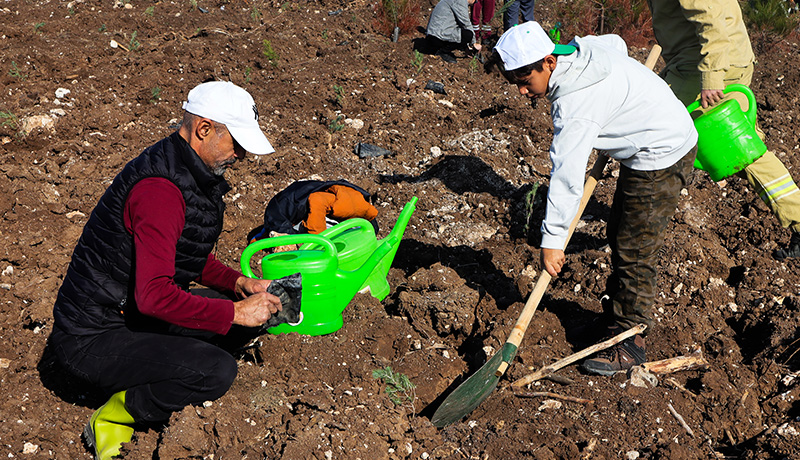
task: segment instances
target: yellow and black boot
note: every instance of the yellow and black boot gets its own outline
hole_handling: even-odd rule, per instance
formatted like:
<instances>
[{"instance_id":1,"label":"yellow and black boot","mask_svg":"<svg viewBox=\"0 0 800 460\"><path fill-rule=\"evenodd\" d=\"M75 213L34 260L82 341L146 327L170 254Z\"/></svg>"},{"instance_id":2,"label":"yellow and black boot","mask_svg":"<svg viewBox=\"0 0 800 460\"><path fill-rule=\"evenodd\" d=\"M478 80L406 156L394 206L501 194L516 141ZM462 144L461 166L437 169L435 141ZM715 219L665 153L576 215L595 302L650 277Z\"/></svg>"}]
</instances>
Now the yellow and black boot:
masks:
<instances>
[{"instance_id":1,"label":"yellow and black boot","mask_svg":"<svg viewBox=\"0 0 800 460\"><path fill-rule=\"evenodd\" d=\"M125 390L112 395L110 399L92 415L84 430L84 436L88 444L93 451L95 460L107 460L119 454L122 443L130 441L134 430L131 425L136 423L125 407Z\"/></svg>"}]
</instances>

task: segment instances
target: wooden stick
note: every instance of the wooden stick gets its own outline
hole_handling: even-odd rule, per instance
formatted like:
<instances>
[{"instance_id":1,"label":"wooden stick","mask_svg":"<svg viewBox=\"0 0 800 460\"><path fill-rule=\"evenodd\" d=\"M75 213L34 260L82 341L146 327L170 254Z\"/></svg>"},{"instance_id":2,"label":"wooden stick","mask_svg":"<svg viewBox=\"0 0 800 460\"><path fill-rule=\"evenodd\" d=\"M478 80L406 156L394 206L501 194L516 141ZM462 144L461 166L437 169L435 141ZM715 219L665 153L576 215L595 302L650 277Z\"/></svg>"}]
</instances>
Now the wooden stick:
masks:
<instances>
[{"instance_id":1,"label":"wooden stick","mask_svg":"<svg viewBox=\"0 0 800 460\"><path fill-rule=\"evenodd\" d=\"M646 329L646 325L640 324L618 335L599 343L586 348L583 350L544 367L512 383L512 387L521 387L537 380L539 380L555 371L583 358L587 357L612 346L628 338L641 333Z\"/></svg>"},{"instance_id":2,"label":"wooden stick","mask_svg":"<svg viewBox=\"0 0 800 460\"><path fill-rule=\"evenodd\" d=\"M651 373L658 374L667 374L685 370L704 369L709 366L708 361L704 358L700 349L698 349L690 355L669 358L657 361L647 362L641 365L644 369Z\"/></svg>"},{"instance_id":3,"label":"wooden stick","mask_svg":"<svg viewBox=\"0 0 800 460\"><path fill-rule=\"evenodd\" d=\"M514 395L518 397L526 397L530 398L537 397L546 397L584 404L590 404L594 402L594 400L579 398L570 396L560 395L556 393L548 392L521 392L515 391Z\"/></svg>"},{"instance_id":4,"label":"wooden stick","mask_svg":"<svg viewBox=\"0 0 800 460\"><path fill-rule=\"evenodd\" d=\"M694 433L685 421L683 417L678 413L670 403L668 403L667 406L670 412L676 419L679 423L687 432L690 436L695 437Z\"/></svg>"}]
</instances>

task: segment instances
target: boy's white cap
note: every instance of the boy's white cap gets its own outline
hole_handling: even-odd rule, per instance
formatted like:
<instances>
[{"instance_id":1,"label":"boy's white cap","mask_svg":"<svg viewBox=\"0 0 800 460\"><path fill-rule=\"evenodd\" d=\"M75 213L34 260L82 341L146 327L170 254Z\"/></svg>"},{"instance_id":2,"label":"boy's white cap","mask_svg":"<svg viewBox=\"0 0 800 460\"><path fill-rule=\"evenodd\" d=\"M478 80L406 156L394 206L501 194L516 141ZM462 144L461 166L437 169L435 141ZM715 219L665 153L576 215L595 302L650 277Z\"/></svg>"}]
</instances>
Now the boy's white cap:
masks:
<instances>
[{"instance_id":1,"label":"boy's white cap","mask_svg":"<svg viewBox=\"0 0 800 460\"><path fill-rule=\"evenodd\" d=\"M273 153L274 149L261 130L258 121L258 112L253 98L247 91L230 82L214 81L200 84L191 90L182 106L184 110L197 116L210 119L218 123L224 124L234 139L238 143L247 151L257 155Z\"/></svg>"},{"instance_id":2,"label":"boy's white cap","mask_svg":"<svg viewBox=\"0 0 800 460\"><path fill-rule=\"evenodd\" d=\"M494 48L499 54L503 62L504 69L508 71L520 68L536 62L551 54L570 54L577 49L570 45L556 45L542 28L540 24L534 21L529 21L513 27L505 32L500 38Z\"/></svg>"}]
</instances>

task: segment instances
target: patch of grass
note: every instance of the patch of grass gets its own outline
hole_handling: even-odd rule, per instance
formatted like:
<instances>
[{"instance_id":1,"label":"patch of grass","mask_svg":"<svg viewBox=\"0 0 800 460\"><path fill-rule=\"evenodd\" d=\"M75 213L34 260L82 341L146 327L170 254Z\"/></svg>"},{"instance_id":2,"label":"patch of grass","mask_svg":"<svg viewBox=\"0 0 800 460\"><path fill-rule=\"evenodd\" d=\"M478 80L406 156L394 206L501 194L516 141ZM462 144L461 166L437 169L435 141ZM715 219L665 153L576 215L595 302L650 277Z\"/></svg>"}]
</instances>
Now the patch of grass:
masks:
<instances>
[{"instance_id":1,"label":"patch of grass","mask_svg":"<svg viewBox=\"0 0 800 460\"><path fill-rule=\"evenodd\" d=\"M11 77L21 79L19 80L24 80L28 77L26 75L22 73L22 72L17 65L16 62L12 61L11 64L11 68L8 73Z\"/></svg>"},{"instance_id":2,"label":"patch of grass","mask_svg":"<svg viewBox=\"0 0 800 460\"><path fill-rule=\"evenodd\" d=\"M324 41L327 41L329 37L329 33L327 29L323 29L321 35Z\"/></svg>"},{"instance_id":3,"label":"patch of grass","mask_svg":"<svg viewBox=\"0 0 800 460\"><path fill-rule=\"evenodd\" d=\"M151 89L151 97L150 102L154 104L161 100L161 96L162 90L160 87L156 86Z\"/></svg>"},{"instance_id":4,"label":"patch of grass","mask_svg":"<svg viewBox=\"0 0 800 460\"><path fill-rule=\"evenodd\" d=\"M252 68L251 67L247 67L244 69L245 83L250 83L252 80L251 76L252 70Z\"/></svg>"},{"instance_id":5,"label":"patch of grass","mask_svg":"<svg viewBox=\"0 0 800 460\"><path fill-rule=\"evenodd\" d=\"M154 15L154 6L151 5L145 9L144 13L146 16L153 17Z\"/></svg>"},{"instance_id":6,"label":"patch of grass","mask_svg":"<svg viewBox=\"0 0 800 460\"><path fill-rule=\"evenodd\" d=\"M0 126L6 127L10 128L15 131L19 129L19 121L16 115L10 112L0 111Z\"/></svg>"},{"instance_id":7,"label":"patch of grass","mask_svg":"<svg viewBox=\"0 0 800 460\"><path fill-rule=\"evenodd\" d=\"M191 11L193 11L197 9L198 8L198 4L197 0L189 0L190 10Z\"/></svg>"},{"instance_id":8,"label":"patch of grass","mask_svg":"<svg viewBox=\"0 0 800 460\"><path fill-rule=\"evenodd\" d=\"M419 23L419 15L421 7L421 0L377 0L373 7L375 15L374 27L380 32L388 36L392 36L395 26L399 28L401 34L405 34L415 30Z\"/></svg>"},{"instance_id":9,"label":"patch of grass","mask_svg":"<svg viewBox=\"0 0 800 460\"><path fill-rule=\"evenodd\" d=\"M250 15L251 19L255 21L260 21L263 16L263 15L260 11L256 6L253 6L251 10Z\"/></svg>"},{"instance_id":10,"label":"patch of grass","mask_svg":"<svg viewBox=\"0 0 800 460\"><path fill-rule=\"evenodd\" d=\"M35 24L34 25L34 31L39 34L43 32L42 31L41 29L45 26L45 22L40 22Z\"/></svg>"},{"instance_id":11,"label":"patch of grass","mask_svg":"<svg viewBox=\"0 0 800 460\"><path fill-rule=\"evenodd\" d=\"M412 60L411 64L416 73L420 72L423 66L424 62L424 54L418 51L419 50L414 50L412 56Z\"/></svg>"},{"instance_id":12,"label":"patch of grass","mask_svg":"<svg viewBox=\"0 0 800 460\"><path fill-rule=\"evenodd\" d=\"M141 42L138 40L137 35L138 35L138 31L134 31L131 35L128 48L132 51L134 51L138 50L141 46Z\"/></svg>"},{"instance_id":13,"label":"patch of grass","mask_svg":"<svg viewBox=\"0 0 800 460\"><path fill-rule=\"evenodd\" d=\"M473 75L479 70L480 66L478 60L478 56L476 55L470 59L469 65L468 63L468 68L470 75Z\"/></svg>"},{"instance_id":14,"label":"patch of grass","mask_svg":"<svg viewBox=\"0 0 800 460\"><path fill-rule=\"evenodd\" d=\"M277 67L277 64L280 59L278 53L274 50L272 45L270 41L265 38L262 42L262 53L267 59L273 67Z\"/></svg>"},{"instance_id":15,"label":"patch of grass","mask_svg":"<svg viewBox=\"0 0 800 460\"><path fill-rule=\"evenodd\" d=\"M743 15L750 26L775 35L782 38L787 36L798 27L798 17L790 12L789 8L794 0L750 0L742 5Z\"/></svg>"},{"instance_id":16,"label":"patch of grass","mask_svg":"<svg viewBox=\"0 0 800 460\"><path fill-rule=\"evenodd\" d=\"M394 404L399 405L410 404L413 412L414 401L416 397L415 390L416 387L405 374L394 372L390 366L387 366L382 369L377 369L372 371L372 377L381 380L386 386L385 392L387 393L390 399Z\"/></svg>"},{"instance_id":17,"label":"patch of grass","mask_svg":"<svg viewBox=\"0 0 800 460\"><path fill-rule=\"evenodd\" d=\"M345 127L344 119L345 119L344 115L339 115L334 119L332 120L328 127L331 134L341 131Z\"/></svg>"}]
</instances>

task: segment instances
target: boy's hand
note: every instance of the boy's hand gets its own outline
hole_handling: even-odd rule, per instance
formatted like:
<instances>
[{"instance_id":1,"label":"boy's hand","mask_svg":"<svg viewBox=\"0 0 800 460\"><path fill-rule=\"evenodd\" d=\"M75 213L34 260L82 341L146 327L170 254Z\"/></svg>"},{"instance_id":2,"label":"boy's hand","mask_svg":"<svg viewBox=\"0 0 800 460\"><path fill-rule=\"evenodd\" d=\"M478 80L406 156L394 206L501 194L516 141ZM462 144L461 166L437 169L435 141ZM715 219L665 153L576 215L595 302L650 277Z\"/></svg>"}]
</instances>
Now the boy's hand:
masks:
<instances>
[{"instance_id":1,"label":"boy's hand","mask_svg":"<svg viewBox=\"0 0 800 460\"><path fill-rule=\"evenodd\" d=\"M482 45L478 43L473 44L473 46L476 51L481 51L482 47Z\"/></svg>"},{"instance_id":2,"label":"boy's hand","mask_svg":"<svg viewBox=\"0 0 800 460\"><path fill-rule=\"evenodd\" d=\"M545 270L553 277L557 276L560 272L565 262L565 254L563 250L546 248L541 248L541 263Z\"/></svg>"}]
</instances>

